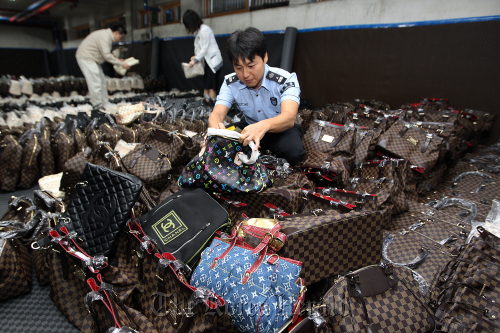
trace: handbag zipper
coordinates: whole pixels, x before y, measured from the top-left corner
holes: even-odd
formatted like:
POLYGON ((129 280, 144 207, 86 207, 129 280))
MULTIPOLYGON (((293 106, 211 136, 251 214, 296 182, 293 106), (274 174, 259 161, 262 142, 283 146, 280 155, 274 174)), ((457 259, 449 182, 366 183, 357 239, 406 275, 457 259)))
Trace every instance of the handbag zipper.
POLYGON ((105 125, 105 126, 109 128, 110 131, 114 134, 116 141, 117 143, 119 139, 118 140, 118 135, 111 127, 107 122, 105 125))
POLYGON ((36 135, 34 136, 35 140, 35 144, 30 158, 28 166, 31 166, 33 156, 35 153, 37 146, 37 137, 36 135))
MULTIPOLYGON (((181 245, 178 249, 173 252, 171 252, 172 255, 176 253, 181 250, 184 246, 192 241, 202 232, 208 227, 212 224, 210 223, 208 223, 203 227, 192 237, 181 245)), ((189 260, 188 261, 189 263, 189 260)))
POLYGON ((69 147, 70 141, 69 139, 64 132, 60 132, 67 141, 68 143, 68 147, 66 156, 66 160, 69 160, 69 147))

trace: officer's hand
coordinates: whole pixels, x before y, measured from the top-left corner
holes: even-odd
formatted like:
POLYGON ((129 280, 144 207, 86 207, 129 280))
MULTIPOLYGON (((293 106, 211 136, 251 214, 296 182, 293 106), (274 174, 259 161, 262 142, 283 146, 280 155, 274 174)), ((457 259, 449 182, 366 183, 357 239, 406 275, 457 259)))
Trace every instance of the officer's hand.
POLYGON ((188 63, 189 65, 189 67, 193 67, 195 65, 195 61, 193 60, 192 60, 188 63))
POLYGON ((218 129, 226 129, 225 125, 223 123, 219 123, 218 125, 218 129))
POLYGON ((269 129, 267 124, 261 121, 250 125, 246 126, 241 133, 240 137, 239 142, 246 146, 248 145, 250 141, 254 141, 256 145, 255 146, 255 150, 259 150, 258 149, 260 145, 260 141, 269 129))
POLYGON ((130 69, 130 65, 126 64, 128 63, 123 62, 122 65, 123 68, 127 70, 130 69))
POLYGON ((190 59, 192 62, 196 56, 192 56, 190 59))

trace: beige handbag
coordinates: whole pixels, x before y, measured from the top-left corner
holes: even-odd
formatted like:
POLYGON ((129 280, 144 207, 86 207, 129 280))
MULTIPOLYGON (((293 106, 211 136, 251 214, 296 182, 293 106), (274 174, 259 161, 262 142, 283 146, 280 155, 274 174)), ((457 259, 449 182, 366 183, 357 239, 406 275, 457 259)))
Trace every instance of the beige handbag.
MULTIPOLYGON (((127 58, 124 62, 128 64, 131 67, 135 65, 139 64, 139 60, 133 57, 129 57, 131 58, 127 58)), ((126 74, 127 70, 120 65, 121 66, 115 65, 113 66, 114 70, 119 74, 123 76, 126 74)))
POLYGON ((187 79, 202 75, 204 75, 204 63, 205 62, 201 61, 197 63, 196 62, 194 66, 190 67, 188 63, 182 63, 182 67, 185 75, 187 79))
POLYGON ((127 105, 121 106, 118 110, 116 114, 116 119, 118 123, 126 125, 130 124, 140 117, 143 113, 145 109, 143 104, 141 103, 137 103, 139 104, 131 105, 127 105))
POLYGON ((62 176, 64 176, 63 175, 62 171, 61 173, 49 175, 41 178, 38 181, 41 190, 45 191, 49 191, 52 194, 58 198, 64 199, 65 195, 65 193, 59 190, 62 176))

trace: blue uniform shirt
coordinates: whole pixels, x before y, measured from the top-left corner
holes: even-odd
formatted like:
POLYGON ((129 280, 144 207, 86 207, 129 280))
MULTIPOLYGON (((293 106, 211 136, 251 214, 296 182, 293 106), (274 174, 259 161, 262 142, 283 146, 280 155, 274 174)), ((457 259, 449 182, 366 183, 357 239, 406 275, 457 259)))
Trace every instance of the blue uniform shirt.
POLYGON ((238 107, 244 113, 246 122, 252 124, 262 120, 271 118, 281 114, 280 106, 282 101, 287 100, 292 100, 300 104, 300 87, 295 73, 290 73, 282 69, 274 67, 269 67, 266 63, 265 71, 261 86, 256 91, 252 88, 248 88, 244 83, 240 81, 235 73, 225 76, 224 82, 217 97, 217 101, 215 105, 221 104, 231 108, 233 103, 237 103, 238 107))

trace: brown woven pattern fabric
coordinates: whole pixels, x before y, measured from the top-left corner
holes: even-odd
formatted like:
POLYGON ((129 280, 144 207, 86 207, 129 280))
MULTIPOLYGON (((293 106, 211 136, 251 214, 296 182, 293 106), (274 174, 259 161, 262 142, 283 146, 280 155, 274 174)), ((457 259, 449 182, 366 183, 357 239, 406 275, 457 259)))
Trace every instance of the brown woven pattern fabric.
POLYGON ((36 276, 38 281, 39 285, 44 286, 49 284, 50 282, 49 266, 50 254, 51 249, 41 249, 33 251, 33 262, 35 269, 36 276))
POLYGON ((84 151, 87 146, 88 148, 87 140, 83 133, 82 132, 79 128, 76 128, 74 134, 75 146, 77 154, 79 152, 80 152, 84 151))
POLYGON ((63 170, 64 163, 73 157, 76 153, 75 148, 75 143, 73 138, 62 132, 60 132, 55 140, 57 144, 58 157, 57 158, 57 171, 60 172, 63 170))
POLYGON ((377 129, 383 131, 387 130, 387 119, 384 118, 383 115, 376 116, 372 115, 368 115, 363 113, 359 113, 349 112, 346 116, 346 122, 354 123, 358 126, 364 127, 370 129, 377 129))
POLYGON ((192 137, 180 134, 179 136, 182 140, 184 144, 184 154, 179 163, 182 165, 184 165, 188 163, 200 152, 203 145, 205 141, 205 134, 199 133, 192 137))
POLYGON ((303 137, 304 148, 307 152, 311 151, 315 151, 329 154, 342 153, 350 154, 354 153, 354 142, 356 129, 351 123, 352 127, 348 124, 344 125, 332 124, 327 122, 315 120, 311 124, 309 129, 303 137))
POLYGON ((160 129, 151 129, 150 132, 149 137, 146 141, 147 144, 149 144, 168 157, 172 165, 178 165, 185 160, 184 156, 185 152, 185 146, 183 141, 179 136, 167 131, 160 129))
POLYGON ((161 190, 165 185, 169 179, 168 177, 172 169, 171 162, 166 156, 162 156, 155 152, 158 157, 154 159, 148 155, 149 151, 154 152, 149 145, 139 145, 135 147, 133 151, 128 154, 123 158, 123 162, 128 171, 132 174, 136 176, 146 184, 152 186, 158 190, 161 190))
POLYGON ((99 148, 100 142, 101 142, 104 140, 104 136, 98 131, 94 129, 94 130, 91 131, 87 138, 87 140, 88 146, 93 150, 91 151, 95 151, 99 148))
POLYGON ((443 139, 437 136, 433 135, 429 142, 428 146, 423 153, 422 150, 427 139, 425 131, 411 126, 406 130, 401 137, 400 134, 405 127, 406 123, 400 120, 394 123, 386 132, 382 134, 377 145, 400 158, 408 159, 412 165, 416 165, 423 168, 427 171, 432 169, 440 157, 442 150, 443 139))
POLYGON ((457 122, 461 114, 457 111, 443 111, 425 110, 421 109, 419 110, 408 110, 407 115, 412 121, 431 122, 457 122))
POLYGON ((80 263, 73 262, 71 257, 64 253, 58 254, 51 252, 50 264, 51 272, 51 291, 50 296, 54 303, 68 320, 74 325, 80 329, 82 328, 88 312, 85 307, 83 300, 88 290, 86 282, 75 275, 76 270, 80 270, 80 263))
MULTIPOLYGON (((364 297, 367 312, 377 332, 423 332, 432 328, 427 319, 431 316, 425 305, 425 300, 418 289, 418 285, 412 276, 411 271, 405 268, 394 266, 394 274, 399 280, 396 286, 376 295, 364 297)), ((365 327, 368 323, 365 317, 362 304, 349 294, 349 284, 348 279, 341 279, 325 294, 324 301, 328 308, 329 315, 328 322, 333 332, 365 332, 365 327)))
POLYGON ((347 272, 361 267, 377 263, 381 259, 382 241, 382 229, 391 217, 387 211, 380 211, 372 212, 364 211, 362 212, 352 212, 345 214, 324 214, 316 216, 292 216, 284 218, 281 223, 283 227, 294 231, 288 234, 284 247, 279 251, 279 255, 303 262, 302 276, 308 285, 343 272, 347 272))
POLYGON ((91 157, 93 165, 94 164, 109 168, 110 164, 110 159, 106 157, 106 154, 110 152, 111 150, 107 147, 110 147, 106 144, 99 144, 97 148, 93 151, 91 157))
POLYGON ((45 129, 42 136, 39 141, 42 150, 40 154, 39 164, 40 176, 43 177, 48 175, 55 174, 55 163, 50 140, 50 131, 47 129, 45 129))
POLYGON ((428 172, 424 173, 424 178, 418 182, 417 187, 417 192, 420 194, 424 194, 431 191, 442 181, 442 177, 446 171, 447 167, 446 163, 442 162, 437 164, 433 169, 428 172))
POLYGON ((118 125, 118 129, 120 132, 121 139, 128 143, 138 143, 139 141, 139 135, 137 134, 137 130, 123 125, 118 125))
POLYGON ((387 180, 389 179, 363 179, 351 178, 351 183, 346 188, 347 190, 354 191, 359 191, 377 195, 377 204, 382 208, 384 204, 393 206, 392 209, 392 213, 396 214, 407 210, 408 207, 405 195, 401 183, 395 179, 387 180))
POLYGON ((31 257, 28 252, 27 248, 16 239, 6 239, 2 253, 0 257, 0 301, 1 301, 30 292, 32 284, 32 266, 31 257))
POLYGON ((20 174, 22 157, 23 149, 17 141, 12 135, 6 135, 3 140, 6 146, 1 156, 0 169, 1 182, 0 189, 7 191, 14 191, 18 182, 20 174))
POLYGON ((367 158, 370 150, 373 150, 376 143, 382 131, 366 130, 357 129, 355 140, 355 154, 356 156, 355 160, 354 165, 359 165, 364 162, 367 158))
POLYGON ((99 130, 102 132, 103 136, 103 141, 105 141, 109 143, 110 147, 114 148, 121 137, 121 133, 118 128, 114 128, 108 123, 104 123, 99 126, 99 130))
POLYGON ((366 193, 360 192, 349 191, 339 190, 330 190, 326 189, 321 191, 317 190, 317 191, 322 193, 330 197, 352 204, 356 205, 356 211, 360 210, 364 210, 375 211, 379 209, 377 202, 377 195, 363 195, 366 193))
POLYGON ((35 134, 33 138, 28 141, 23 149, 23 154, 21 166, 21 172, 18 187, 23 188, 30 188, 38 176, 38 157, 42 149, 42 148, 38 139, 35 134))
POLYGON ((245 212, 249 217, 265 217, 269 215, 269 210, 263 205, 269 203, 274 205, 289 214, 300 212, 304 203, 302 196, 301 188, 305 188, 310 190, 314 190, 314 184, 304 175, 297 172, 288 175, 284 178, 275 177, 273 186, 268 188, 261 192, 253 194, 224 194, 223 197, 231 201, 242 202, 246 203, 245 212))
POLYGON ((86 165, 90 161, 86 157, 85 153, 79 152, 73 157, 65 163, 62 170, 63 174, 61 181, 60 190, 66 190, 70 188, 74 187, 79 180, 84 170, 86 165))

